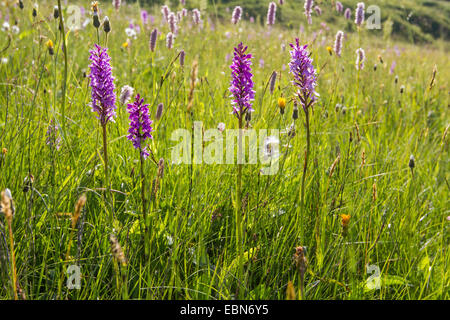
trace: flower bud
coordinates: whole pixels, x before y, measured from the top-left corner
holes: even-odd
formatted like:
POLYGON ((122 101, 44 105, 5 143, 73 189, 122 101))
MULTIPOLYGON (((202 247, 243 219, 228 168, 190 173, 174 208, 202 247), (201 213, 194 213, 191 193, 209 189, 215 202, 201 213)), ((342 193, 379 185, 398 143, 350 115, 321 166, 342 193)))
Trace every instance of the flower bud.
POLYGON ((94 27, 98 29, 100 26, 100 22, 97 12, 94 12, 93 17, 93 23, 94 27))
POLYGON ((251 120, 251 111, 249 110, 248 109, 245 116, 245 120, 248 122, 252 121, 251 120))
POLYGON ((294 102, 293 114, 292 117, 294 121, 298 119, 299 115, 298 113, 298 109, 297 102, 294 102))
POLYGON ((53 15, 54 19, 58 19, 59 17, 59 10, 58 6, 54 6, 53 15))
POLYGON ((109 19, 106 15, 103 22, 103 26, 105 33, 109 33, 111 31, 111 27, 109 19))
POLYGON ((409 161, 409 166, 412 170, 415 166, 415 159, 413 155, 411 155, 409 161))
POLYGON ((156 120, 160 120, 162 116, 164 108, 164 104, 162 103, 161 103, 157 106, 156 115, 155 113, 155 118, 156 120))

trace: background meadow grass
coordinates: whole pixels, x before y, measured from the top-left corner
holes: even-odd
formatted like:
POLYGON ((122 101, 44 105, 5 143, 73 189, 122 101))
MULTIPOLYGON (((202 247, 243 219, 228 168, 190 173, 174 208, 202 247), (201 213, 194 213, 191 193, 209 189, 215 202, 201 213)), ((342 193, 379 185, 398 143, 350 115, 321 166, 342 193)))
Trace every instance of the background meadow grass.
MULTIPOLYGON (((325 47, 332 46, 338 29, 332 24, 315 38, 313 33, 320 30, 320 19, 314 16, 314 26, 305 25, 305 33, 276 26, 272 29, 243 20, 236 26, 203 15, 204 29, 191 25, 191 17, 185 18, 172 50, 165 48, 166 25, 161 25, 159 7, 147 8, 156 18, 155 26, 161 31, 154 54, 149 50, 148 39, 153 26, 142 25, 137 4, 123 6, 117 14, 109 2, 100 4, 102 18, 108 14, 112 27, 108 42, 117 95, 123 85, 131 85, 149 104, 153 120, 158 103, 164 103, 163 117, 155 123, 151 148, 156 158, 165 159, 165 169, 156 200, 151 209, 151 254, 148 260, 142 260, 143 246, 139 229, 141 207, 138 153, 126 138, 129 123, 126 107, 118 105, 116 122, 108 124, 108 148, 113 198, 105 207, 103 199, 104 175, 101 128, 90 107, 89 52, 98 39, 93 24, 67 35, 68 59, 68 79, 64 121, 61 107, 64 61, 56 22, 51 16, 53 3, 40 3, 38 17, 33 21, 30 2, 25 2, 25 9, 11 8, 10 18, 17 18, 21 33, 11 35, 11 43, 0 55, 8 61, 0 65, 0 147, 7 149, 0 162, 0 188, 10 188, 15 202, 13 226, 18 282, 24 298, 31 299, 124 299, 124 282, 132 299, 233 299, 239 294, 246 299, 285 299, 287 283, 291 280, 298 291, 298 273, 292 260, 295 246, 305 246, 308 263, 305 284, 306 299, 449 299, 449 245, 448 122, 448 73, 450 65, 445 41, 421 47, 373 35, 370 30, 362 29, 361 43, 366 53, 365 69, 361 71, 358 91, 355 61, 359 41, 357 33, 347 33, 341 59, 329 54, 325 47), (205 129, 216 128, 221 121, 229 128, 237 128, 237 119, 232 115, 228 89, 233 48, 242 40, 252 53, 256 95, 251 124, 254 129, 287 129, 292 123, 293 102, 288 102, 284 116, 280 115, 277 103, 279 97, 291 98, 294 93, 289 72, 289 45, 296 37, 308 44, 317 69, 320 98, 311 115, 312 144, 306 188, 306 209, 300 210, 299 196, 305 149, 304 113, 300 110, 294 139, 281 134, 282 157, 283 169, 275 176, 260 176, 261 165, 244 165, 242 194, 245 201, 245 279, 236 279, 237 270, 234 208, 236 165, 176 165, 171 162, 171 151, 176 142, 170 141, 171 132, 180 128, 191 129, 192 120, 202 121, 205 129), (113 230, 122 246, 129 264, 120 267, 126 276, 125 282, 117 276, 108 236, 113 230), (81 266, 81 290, 67 290, 65 269, 72 264, 81 266), (60 126, 61 147, 58 151, 46 144, 46 134, 51 118, 60 126), (193 117, 187 113, 191 68, 194 60, 198 61, 198 74, 194 94, 193 117), (75 229, 71 230, 70 214, 82 193, 87 194, 87 203, 75 229), (381 289, 369 290, 365 282, 372 274, 366 270, 366 265, 377 265, 381 272, 381 289), (141 26, 142 32, 124 48, 127 37, 124 30, 131 19, 141 26), (268 79, 275 69, 280 75, 273 95, 266 89, 268 79), (348 233, 342 233, 341 214, 351 215, 348 233), (55 44, 55 55, 49 57, 45 43, 50 38, 55 44), (186 51, 186 61, 184 68, 175 59, 181 49, 186 51), (24 178, 31 173, 35 179, 30 188, 24 188, 24 178), (433 88, 429 87, 435 64, 438 70, 433 88), (414 175, 407 165, 412 154, 415 158, 414 175), (115 212, 113 227, 108 221, 108 209, 115 212), (330 178, 330 167, 339 155, 339 160, 330 178), (70 238, 72 242, 69 258, 65 258, 70 238), (395 60, 396 65, 393 75, 388 71, 395 60), (294 221, 299 209, 301 221, 294 221)), ((7 228, 2 217, 0 223, 0 298, 13 299, 7 228)), ((150 181, 157 176, 157 165, 147 159, 145 173, 150 181)), ((8 43, 7 32, 0 33, 1 44, 8 43)), ((322 10, 332 11, 331 5, 323 3, 322 10)), ((105 36, 101 31, 101 45, 105 46, 105 36)), ((79 1, 88 11, 88 2, 79 1)))

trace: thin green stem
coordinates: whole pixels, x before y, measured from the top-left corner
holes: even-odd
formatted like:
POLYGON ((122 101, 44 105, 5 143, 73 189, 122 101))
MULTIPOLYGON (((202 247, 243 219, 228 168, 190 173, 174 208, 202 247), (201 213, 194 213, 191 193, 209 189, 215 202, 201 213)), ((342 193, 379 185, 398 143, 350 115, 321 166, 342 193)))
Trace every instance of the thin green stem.
MULTIPOLYGON (((111 196, 111 200, 112 202, 111 188, 110 184, 109 167, 108 161, 107 142, 107 129, 106 124, 102 124, 103 148, 103 154, 105 170, 105 184, 106 184, 105 188, 104 201, 106 209, 108 207, 107 203, 107 199, 108 195, 111 196)), ((108 208, 110 221, 111 227, 113 223, 113 216, 112 212, 108 208)))
MULTIPOLYGON (((242 122, 243 114, 239 118, 239 126, 238 149, 238 171, 237 176, 236 199, 236 242, 237 248, 236 253, 238 257, 238 281, 243 281, 243 261, 244 249, 242 223, 242 202, 241 198, 242 180, 242 167, 243 157, 242 153, 243 147, 242 135, 243 121, 242 122)), ((242 298, 242 290, 239 290, 239 297, 242 298)))
POLYGON ((65 37, 65 30, 62 12, 61 0, 58 0, 58 6, 60 22, 60 27, 61 37, 63 45, 64 61, 64 79, 62 91, 62 100, 61 104, 62 120, 62 124, 63 132, 65 135, 65 111, 66 89, 67 85, 68 69, 68 58, 66 42, 65 37))
POLYGON ((309 113, 309 109, 305 109, 305 117, 306 137, 307 143, 306 148, 304 166, 302 178, 301 193, 301 206, 303 210, 304 208, 304 204, 305 184, 306 176, 308 164, 308 162, 310 154, 310 124, 309 113))

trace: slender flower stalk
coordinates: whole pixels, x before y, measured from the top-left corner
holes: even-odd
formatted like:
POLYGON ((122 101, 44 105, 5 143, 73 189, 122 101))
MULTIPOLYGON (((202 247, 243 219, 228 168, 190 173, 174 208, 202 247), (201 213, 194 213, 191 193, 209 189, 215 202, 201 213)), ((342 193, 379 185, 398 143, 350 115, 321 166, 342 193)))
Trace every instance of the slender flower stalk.
POLYGON ((274 71, 271 76, 270 79, 270 81, 269 90, 272 95, 273 93, 274 92, 277 78, 277 73, 278 72, 274 71))
POLYGON ((199 10, 197 9, 193 9, 192 11, 192 15, 194 24, 198 25, 202 23, 201 16, 201 14, 199 10))
POLYGON ((318 16, 322 15, 322 10, 317 4, 314 8, 315 12, 316 10, 317 15, 320 15, 318 16))
POLYGON ((276 12, 277 7, 275 2, 271 2, 269 5, 268 9, 267 18, 267 25, 273 25, 275 24, 276 12))
POLYGON ((149 16, 147 11, 145 10, 141 10, 141 20, 144 25, 147 25, 149 21, 147 20, 149 20, 149 16))
POLYGON ((252 55, 246 53, 248 47, 244 46, 241 42, 234 50, 234 55, 233 62, 231 66, 231 85, 229 89, 231 93, 232 99, 233 113, 237 116, 239 123, 238 152, 238 165, 236 193, 236 244, 237 248, 236 252, 239 258, 238 269, 238 279, 243 282, 243 267, 244 243, 245 243, 242 219, 243 214, 242 209, 241 191, 242 187, 242 167, 243 159, 242 155, 243 145, 242 147, 243 139, 242 130, 243 126, 244 116, 249 115, 253 110, 252 105, 256 91, 253 90, 254 84, 252 80, 251 65, 252 55))
POLYGON ((163 16, 165 22, 168 22, 168 18, 170 13, 170 10, 168 6, 166 5, 165 5, 161 8, 161 12, 163 16))
POLYGON ((139 150, 140 160, 141 188, 142 212, 145 230, 144 236, 145 250, 145 256, 148 257, 150 252, 149 249, 149 233, 148 231, 149 225, 147 209, 146 184, 144 165, 145 160, 149 155, 147 148, 147 146, 142 146, 146 139, 153 139, 152 134, 153 128, 151 127, 152 123, 149 114, 148 104, 144 104, 144 99, 137 94, 133 103, 127 105, 127 110, 130 114, 129 118, 130 122, 127 139, 131 141, 134 147, 139 150))
POLYGON ((241 42, 234 50, 234 56, 232 65, 230 67, 232 71, 232 76, 231 85, 229 89, 232 94, 233 99, 232 103, 233 107, 233 112, 240 120, 247 111, 253 112, 252 105, 255 95, 255 91, 253 90, 254 84, 252 80, 251 64, 252 55, 245 53, 248 47, 245 47, 241 42))
POLYGON ((153 53, 155 51, 156 45, 158 35, 158 31, 155 27, 151 33, 150 38, 150 49, 153 53))
POLYGON ((119 99, 121 105, 123 105, 127 104, 133 94, 134 90, 133 88, 127 85, 126 85, 122 87, 121 92, 119 99))
POLYGON ((65 121, 66 123, 65 115, 65 111, 66 91, 67 87, 68 69, 68 55, 66 41, 65 29, 64 25, 64 21, 62 13, 62 9, 61 0, 58 0, 58 10, 61 14, 59 16, 59 23, 60 21, 59 27, 60 33, 61 31, 62 46, 64 57, 64 77, 62 91, 61 111, 62 117, 62 124, 63 132, 65 132, 65 121))
POLYGON ((356 51, 356 55, 357 55, 355 66, 357 70, 361 70, 364 69, 365 53, 363 49, 362 48, 358 48, 356 51))
POLYGON ((231 24, 236 24, 240 21, 242 14, 242 8, 240 6, 236 6, 234 10, 233 10, 231 22, 233 23, 231 24))
POLYGON ((59 150, 61 145, 61 138, 59 134, 58 135, 59 127, 59 126, 55 124, 53 119, 51 119, 50 123, 47 129, 46 136, 46 144, 49 145, 52 150, 53 153, 54 149, 59 150))
POLYGON ((357 80, 355 98, 355 105, 357 109, 358 107, 359 89, 360 75, 360 71, 364 68, 365 54, 364 50, 362 48, 358 48, 356 51, 356 55, 357 55, 355 66, 357 70, 357 80))
POLYGON ((305 0, 305 2, 304 6, 305 12, 304 11, 306 18, 307 16, 308 24, 312 24, 312 20, 311 15, 314 1, 312 0, 305 0))
POLYGON ((345 13, 344 11, 344 15, 345 19, 350 20, 351 18, 351 10, 350 8, 346 8, 345 13))
POLYGON ((344 35, 343 31, 338 31, 336 35, 334 46, 334 50, 337 56, 340 57, 341 57, 342 43, 344 35))
MULTIPOLYGON (((105 169, 105 181, 107 190, 109 194, 111 193, 110 188, 108 159, 107 144, 107 125, 109 121, 113 122, 116 115, 115 111, 116 107, 115 105, 116 99, 114 82, 114 78, 112 75, 112 68, 110 64, 110 58, 107 52, 108 49, 95 44, 94 49, 90 51, 91 55, 89 59, 91 60, 90 71, 90 80, 92 103, 92 111, 97 113, 102 128, 103 140, 103 153, 105 169)), ((111 214, 110 218, 112 223, 113 216, 111 214)))
POLYGON ((121 4, 121 0, 113 0, 112 3, 116 11, 119 11, 121 4))
POLYGON ((359 2, 355 11, 355 22, 358 27, 359 27, 363 24, 364 20, 364 13, 365 5, 363 2, 359 2))
POLYGON ((168 21, 169 27, 171 31, 171 33, 176 34, 178 33, 178 27, 177 25, 178 21, 176 16, 175 13, 171 12, 168 17, 168 21))
POLYGON ((155 118, 156 120, 160 120, 162 116, 164 109, 164 105, 165 104, 161 103, 159 105, 158 103, 157 109, 155 114, 155 118))
POLYGON ((166 37, 166 45, 169 50, 171 50, 173 47, 174 38, 174 34, 171 32, 169 32, 166 37))
POLYGON ((139 150, 141 155, 146 159, 149 155, 146 147, 142 145, 146 139, 151 139, 153 138, 151 134, 153 130, 151 126, 152 122, 149 116, 148 104, 144 104, 144 99, 141 98, 139 94, 135 98, 134 104, 128 104, 127 109, 130 115, 129 117, 130 121, 130 127, 128 131, 128 140, 132 141, 134 147, 139 150))
POLYGON ((185 51, 183 50, 181 50, 179 58, 180 67, 184 68, 185 60, 185 51))
POLYGON ((300 46, 298 37, 295 44, 290 44, 292 49, 290 52, 291 58, 291 62, 289 63, 290 71, 294 78, 292 84, 297 87, 296 97, 302 106, 305 114, 306 124, 307 145, 305 154, 305 158, 301 190, 301 200, 302 208, 304 207, 304 203, 305 181, 309 157, 310 157, 310 128, 309 117, 310 113, 309 110, 312 105, 316 102, 318 94, 316 92, 315 88, 317 84, 316 75, 316 71, 312 63, 313 60, 309 57, 309 53, 307 49, 308 45, 300 46))

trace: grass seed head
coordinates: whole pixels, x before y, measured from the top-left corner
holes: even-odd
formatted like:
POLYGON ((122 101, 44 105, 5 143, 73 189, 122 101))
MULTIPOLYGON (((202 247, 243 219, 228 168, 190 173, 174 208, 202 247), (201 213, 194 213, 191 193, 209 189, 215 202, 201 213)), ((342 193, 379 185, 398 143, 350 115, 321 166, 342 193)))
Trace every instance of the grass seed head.
POLYGON ((1 192, 0 203, 0 210, 4 215, 9 224, 10 222, 11 224, 14 213, 14 206, 12 197, 11 192, 9 189, 5 189, 5 190, 1 192))
POLYGON ((109 241, 110 241, 111 249, 113 256, 116 260, 117 261, 124 266, 126 266, 127 262, 123 251, 115 235, 114 234, 110 234, 109 241))
POLYGON ((287 287, 286 296, 286 300, 296 300, 296 295, 294 286, 292 282, 290 281, 289 280, 287 287))

